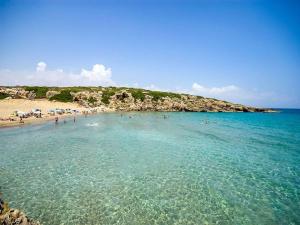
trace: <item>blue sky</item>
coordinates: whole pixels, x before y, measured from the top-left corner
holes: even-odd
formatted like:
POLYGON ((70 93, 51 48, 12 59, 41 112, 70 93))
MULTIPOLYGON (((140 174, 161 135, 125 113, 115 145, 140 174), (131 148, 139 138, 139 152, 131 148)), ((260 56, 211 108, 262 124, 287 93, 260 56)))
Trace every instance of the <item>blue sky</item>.
POLYGON ((182 1, 155 0, 143 1, 37 1, 10 1, 0 0, 0 85, 30 84, 47 85, 106 85, 135 86, 145 88, 185 92, 228 100, 255 106, 278 107, 300 107, 300 4, 295 1, 241 1, 237 0, 227 1, 182 1))

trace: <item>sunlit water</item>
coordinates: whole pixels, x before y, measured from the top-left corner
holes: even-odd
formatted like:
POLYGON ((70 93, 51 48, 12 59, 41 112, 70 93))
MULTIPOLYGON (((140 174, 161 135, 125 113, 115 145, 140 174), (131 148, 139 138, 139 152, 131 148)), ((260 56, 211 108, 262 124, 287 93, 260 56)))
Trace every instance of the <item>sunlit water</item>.
POLYGON ((52 122, 39 125, 25 126, 21 128, 8 128, 0 130, 0 190, 10 206, 22 209, 31 217, 36 219, 46 225, 65 224, 192 224, 228 224, 232 225, 255 224, 300 224, 300 111, 292 110, 279 113, 266 114, 260 113, 157 113, 103 114, 77 118, 76 124, 69 120, 65 124, 61 122, 57 125, 52 122), (164 120, 163 114, 170 116, 164 120))

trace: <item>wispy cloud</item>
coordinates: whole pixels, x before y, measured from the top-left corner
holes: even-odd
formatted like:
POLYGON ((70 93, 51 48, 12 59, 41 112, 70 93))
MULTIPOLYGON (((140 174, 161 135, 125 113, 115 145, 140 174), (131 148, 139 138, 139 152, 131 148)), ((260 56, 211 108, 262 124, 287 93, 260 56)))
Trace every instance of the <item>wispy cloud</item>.
POLYGON ((242 88, 235 85, 229 85, 218 87, 208 87, 195 82, 191 87, 191 91, 188 91, 189 93, 206 97, 211 97, 230 101, 249 105, 265 107, 270 107, 271 105, 275 105, 283 104, 288 101, 293 101, 287 96, 281 96, 277 93, 270 91, 264 90, 252 89, 242 88))
POLYGON ((161 88, 154 84, 149 85, 141 88, 152 90, 167 91, 197 95, 208 97, 216 98, 221 100, 225 100, 237 103, 261 107, 270 107, 273 105, 275 106, 283 104, 288 101, 295 101, 287 96, 281 96, 274 92, 270 91, 254 89, 248 89, 236 86, 232 84, 218 87, 210 87, 194 82, 190 87, 186 89, 180 88, 175 88, 165 89, 161 88))
POLYGON ((211 87, 211 88, 203 86, 197 83, 193 83, 192 87, 192 91, 197 94, 201 94, 206 95, 215 96, 233 93, 240 91, 240 88, 234 85, 225 86, 221 87, 211 87))
POLYGON ((164 91, 164 90, 153 84, 151 84, 149 85, 144 87, 144 89, 156 91, 164 91))

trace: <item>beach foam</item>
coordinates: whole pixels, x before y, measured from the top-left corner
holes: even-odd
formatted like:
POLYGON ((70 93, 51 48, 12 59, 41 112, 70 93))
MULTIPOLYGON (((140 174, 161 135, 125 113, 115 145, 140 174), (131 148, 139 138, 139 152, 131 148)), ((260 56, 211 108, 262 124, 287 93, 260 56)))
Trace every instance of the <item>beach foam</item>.
POLYGON ((86 126, 91 127, 95 127, 99 126, 99 123, 87 123, 86 126))

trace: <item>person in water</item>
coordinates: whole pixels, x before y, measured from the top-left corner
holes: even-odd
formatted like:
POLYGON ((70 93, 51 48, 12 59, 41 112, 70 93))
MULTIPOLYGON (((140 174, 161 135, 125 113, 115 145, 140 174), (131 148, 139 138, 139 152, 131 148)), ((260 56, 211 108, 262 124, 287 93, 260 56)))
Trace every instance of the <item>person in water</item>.
POLYGON ((73 121, 75 124, 76 120, 75 115, 73 121))
POLYGON ((57 125, 58 121, 58 117, 55 117, 55 122, 57 125))

